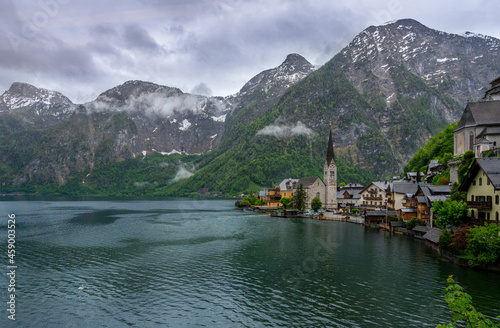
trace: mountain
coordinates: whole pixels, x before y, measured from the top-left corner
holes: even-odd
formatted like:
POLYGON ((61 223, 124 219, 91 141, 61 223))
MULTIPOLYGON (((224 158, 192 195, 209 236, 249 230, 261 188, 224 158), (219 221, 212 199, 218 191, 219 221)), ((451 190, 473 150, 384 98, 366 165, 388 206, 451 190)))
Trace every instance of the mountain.
POLYGON ((66 97, 59 92, 51 91, 44 89, 40 89, 25 83, 13 83, 9 90, 8 90, 0 96, 0 113, 11 114, 17 117, 25 123, 30 126, 43 128, 59 124, 61 122, 66 120, 76 106, 66 97))
POLYGON ((57 92, 40 89, 28 84, 16 83, 0 97, 0 126, 6 127, 0 131, 1 148, 0 157, 4 160, 0 168, 0 176, 3 185, 64 184, 82 172, 87 172, 83 181, 89 181, 95 167, 104 166, 129 159, 140 158, 156 153, 164 155, 181 154, 185 155, 206 153, 218 147, 228 125, 226 119, 229 114, 232 120, 242 115, 247 119, 251 119, 249 104, 260 104, 259 109, 255 111, 257 116, 278 100, 287 88, 303 78, 312 70, 312 65, 299 55, 290 55, 279 67, 261 73, 247 83, 238 94, 227 97, 208 97, 184 93, 179 89, 142 81, 128 81, 102 93, 93 101, 83 104, 73 104, 68 98, 57 92))
POLYGON ((364 182, 402 172, 405 163, 435 134, 459 118, 468 99, 479 99, 489 81, 500 74, 499 39, 472 33, 457 35, 433 30, 413 20, 405 19, 379 26, 368 27, 322 67, 316 69, 300 55, 292 54, 278 67, 261 72, 244 85, 237 94, 226 97, 207 97, 187 94, 178 89, 141 81, 130 81, 104 92, 93 101, 86 104, 73 104, 63 96, 29 86, 16 84, 0 98, 0 177, 3 185, 15 190, 15 186, 62 185, 67 193, 83 192, 117 194, 117 190, 126 190, 126 194, 148 193, 181 195, 206 189, 228 193, 233 193, 272 185, 284 178, 321 175, 328 132, 332 127, 340 182, 364 182))
POLYGON ((192 177, 166 189, 175 193, 205 187, 235 191, 254 189, 260 186, 269 186, 283 178, 320 175, 329 126, 333 128, 336 153, 339 164, 339 181, 366 183, 375 177, 391 176, 402 172, 405 164, 432 136, 460 117, 467 99, 478 99, 489 82, 500 73, 498 50, 500 40, 472 33, 461 35, 451 34, 430 29, 413 20, 404 19, 381 26, 369 26, 327 63, 287 90, 277 104, 247 126, 231 144, 222 143, 219 156, 208 157, 200 166, 200 171, 192 177), (263 131, 293 131, 299 124, 311 133, 287 136, 263 131))

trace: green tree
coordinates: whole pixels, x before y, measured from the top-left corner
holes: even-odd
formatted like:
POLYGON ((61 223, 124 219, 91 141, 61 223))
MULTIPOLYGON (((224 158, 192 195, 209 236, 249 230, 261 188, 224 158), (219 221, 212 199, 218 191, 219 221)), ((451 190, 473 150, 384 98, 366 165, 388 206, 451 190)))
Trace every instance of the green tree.
POLYGON ((473 267, 496 262, 500 255, 500 225, 484 223, 486 225, 473 227, 468 230, 467 237, 467 252, 472 255, 473 258, 469 260, 469 265, 473 267))
POLYGON ((322 204, 321 200, 317 197, 316 197, 312 199, 311 204, 311 209, 315 211, 317 211, 322 208, 322 204))
POLYGON ((466 202, 467 200, 467 192, 465 192, 459 191, 459 184, 455 182, 456 183, 453 183, 450 195, 450 200, 455 201, 461 201, 466 202))
POLYGON ((340 187, 346 186, 346 183, 345 182, 342 182, 337 186, 340 187))
POLYGON ((304 210, 306 206, 306 198, 307 196, 302 184, 300 184, 297 188, 293 195, 292 200, 292 206, 300 211, 304 210))
POLYGON ((464 218, 466 218, 468 208, 467 207, 467 203, 462 201, 453 201, 449 200, 443 201, 439 200, 432 203, 432 210, 437 216, 436 222, 438 226, 443 227, 447 225, 458 226, 464 218))
POLYGON ((239 203, 239 207, 247 207, 251 205, 249 201, 245 199, 243 200, 239 203))
POLYGON ((454 328, 458 322, 460 324, 465 323, 466 327, 470 328, 475 327, 500 327, 485 317, 482 313, 478 312, 472 304, 472 297, 464 291, 462 287, 454 282, 453 276, 449 276, 447 280, 449 284, 447 288, 445 297, 452 314, 453 322, 443 325, 439 324, 436 328, 454 328))
POLYGON ((290 204, 291 200, 289 197, 285 197, 281 198, 280 202, 282 205, 285 210, 289 204, 290 204))

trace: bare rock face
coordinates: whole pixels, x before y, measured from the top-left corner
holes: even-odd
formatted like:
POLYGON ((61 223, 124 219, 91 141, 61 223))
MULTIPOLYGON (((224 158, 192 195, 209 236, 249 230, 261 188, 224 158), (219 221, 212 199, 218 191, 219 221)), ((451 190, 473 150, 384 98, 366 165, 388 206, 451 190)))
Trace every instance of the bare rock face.
MULTIPOLYGON (((78 105, 74 104, 66 97, 58 92, 40 89, 28 84, 16 83, 0 97, 0 120, 13 120, 14 124, 7 124, 10 130, 2 132, 22 135, 33 140, 33 148, 25 141, 13 142, 12 147, 17 148, 26 160, 21 163, 7 153, 2 154, 11 165, 19 168, 12 180, 16 184, 51 180, 63 185, 73 173, 93 167, 103 161, 113 161, 156 153, 165 155, 176 154, 199 154, 216 149, 224 136, 228 123, 227 117, 236 112, 258 95, 255 90, 265 90, 267 104, 278 100, 284 91, 307 75, 313 67, 300 55, 290 55, 280 67, 263 72, 247 84, 247 90, 228 97, 209 97, 184 93, 179 89, 143 81, 128 81, 102 93, 93 101, 78 105)), ((262 106, 261 111, 268 108, 262 106)))
POLYGON ((8 113, 20 118, 28 125, 42 128, 56 125, 66 120, 76 106, 70 100, 59 92, 42 89, 37 88, 29 84, 23 83, 13 83, 9 90, 8 90, 0 96, 0 113, 8 113))

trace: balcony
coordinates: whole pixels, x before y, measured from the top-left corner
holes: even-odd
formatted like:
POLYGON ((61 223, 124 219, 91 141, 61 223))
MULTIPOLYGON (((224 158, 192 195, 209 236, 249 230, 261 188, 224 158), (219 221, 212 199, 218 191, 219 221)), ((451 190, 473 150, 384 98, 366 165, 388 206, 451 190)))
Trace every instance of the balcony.
POLYGON ((492 208, 492 202, 490 201, 467 201, 467 207, 470 208, 474 208, 480 210, 491 210, 492 208))
POLYGON ((362 197, 366 200, 380 200, 381 202, 382 198, 381 196, 376 197, 378 196, 364 196, 366 197, 362 197))

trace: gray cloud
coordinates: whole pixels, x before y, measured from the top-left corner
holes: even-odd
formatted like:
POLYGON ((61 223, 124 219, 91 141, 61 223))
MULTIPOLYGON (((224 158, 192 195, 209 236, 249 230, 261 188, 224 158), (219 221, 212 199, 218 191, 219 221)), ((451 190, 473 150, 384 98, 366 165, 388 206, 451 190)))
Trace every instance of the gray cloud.
POLYGON ((192 95, 193 94, 198 95, 208 96, 212 96, 212 91, 205 83, 201 83, 197 85, 191 90, 192 95))
POLYGON ((136 48, 149 51, 156 52, 160 50, 159 46, 146 30, 139 26, 134 24, 127 24, 124 28, 124 33, 125 45, 127 49, 132 49, 136 48))
POLYGON ((38 1, 20 0, 0 2, 0 85, 0 92, 7 89, 14 81, 24 81, 40 87, 60 91, 76 102, 90 101, 100 92, 129 80, 145 80, 203 94, 211 93, 222 96, 237 92, 249 79, 263 70, 279 65, 289 53, 299 53, 315 65, 324 64, 366 27, 401 18, 414 18, 429 27, 453 33, 469 31, 500 37, 500 21, 496 17, 500 7, 500 3, 482 0, 474 1, 437 1, 423 0, 417 3, 407 0, 348 0, 334 2, 325 0, 308 1, 304 0, 277 1, 269 0, 182 0, 159 1, 139 0, 70 2, 66 0, 46 0, 38 1))

